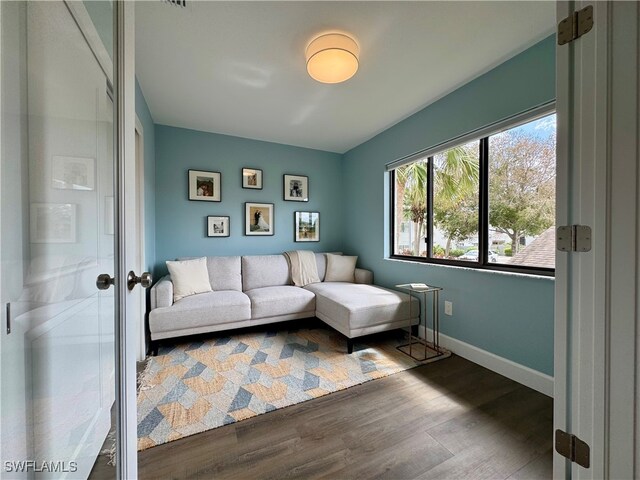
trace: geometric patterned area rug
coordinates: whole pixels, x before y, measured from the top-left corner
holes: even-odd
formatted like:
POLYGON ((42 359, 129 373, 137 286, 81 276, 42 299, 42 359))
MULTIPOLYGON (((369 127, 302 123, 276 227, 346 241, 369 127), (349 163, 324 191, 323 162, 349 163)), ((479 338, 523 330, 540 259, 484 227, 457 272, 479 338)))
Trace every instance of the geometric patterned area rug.
POLYGON ((354 343, 354 352, 350 355, 346 353, 346 338, 339 333, 326 327, 293 329, 274 331, 265 326, 264 330, 241 332, 228 337, 222 334, 196 342, 161 347, 158 356, 151 357, 141 379, 137 401, 138 423, 138 451, 308 400, 415 367, 422 364, 395 349, 405 339, 396 332, 389 332, 385 335, 368 337, 363 344, 354 343))

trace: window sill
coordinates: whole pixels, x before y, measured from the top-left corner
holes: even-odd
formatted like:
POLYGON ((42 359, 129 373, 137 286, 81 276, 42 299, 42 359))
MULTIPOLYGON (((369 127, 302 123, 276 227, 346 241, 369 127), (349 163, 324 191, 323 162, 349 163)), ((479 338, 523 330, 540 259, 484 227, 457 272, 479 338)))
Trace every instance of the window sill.
POLYGON ((537 279, 542 280, 555 281, 555 275, 543 275, 535 273, 527 273, 511 271, 493 269, 489 267, 470 267, 454 265, 418 261, 393 257, 384 257, 385 261, 407 264, 438 268, 453 269, 494 275, 498 275, 530 279, 537 279))

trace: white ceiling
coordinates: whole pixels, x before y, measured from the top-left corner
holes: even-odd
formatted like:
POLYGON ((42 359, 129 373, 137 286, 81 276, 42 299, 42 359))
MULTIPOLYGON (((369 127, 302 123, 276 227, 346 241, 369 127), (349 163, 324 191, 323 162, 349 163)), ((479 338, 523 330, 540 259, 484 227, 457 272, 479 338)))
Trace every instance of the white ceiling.
POLYGON ((551 34, 555 25, 555 3, 550 1, 452 2, 187 2, 187 8, 178 8, 161 1, 136 3, 136 72, 153 117, 157 123, 343 153, 551 34), (360 69, 353 78, 342 84, 328 85, 315 82, 305 72, 305 47, 316 35, 332 31, 350 33, 360 45, 360 69))

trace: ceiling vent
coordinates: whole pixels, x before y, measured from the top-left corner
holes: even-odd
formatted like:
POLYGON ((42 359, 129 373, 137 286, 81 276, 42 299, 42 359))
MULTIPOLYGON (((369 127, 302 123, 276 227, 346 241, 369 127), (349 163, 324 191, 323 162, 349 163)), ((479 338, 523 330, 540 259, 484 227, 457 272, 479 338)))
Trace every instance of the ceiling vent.
POLYGON ((186 7, 186 0, 163 0, 166 2, 175 6, 182 7, 186 7))

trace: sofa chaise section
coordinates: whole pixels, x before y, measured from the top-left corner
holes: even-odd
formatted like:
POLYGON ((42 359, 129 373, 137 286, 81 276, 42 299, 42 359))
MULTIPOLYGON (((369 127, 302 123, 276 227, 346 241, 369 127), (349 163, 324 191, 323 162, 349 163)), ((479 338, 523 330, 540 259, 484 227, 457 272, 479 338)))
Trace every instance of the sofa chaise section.
POLYGON ((348 338, 348 351, 352 352, 353 344, 352 339, 361 336, 405 327, 417 324, 419 319, 419 304, 417 299, 406 294, 369 284, 333 282, 310 284, 304 288, 314 293, 316 297, 316 316, 348 338))

